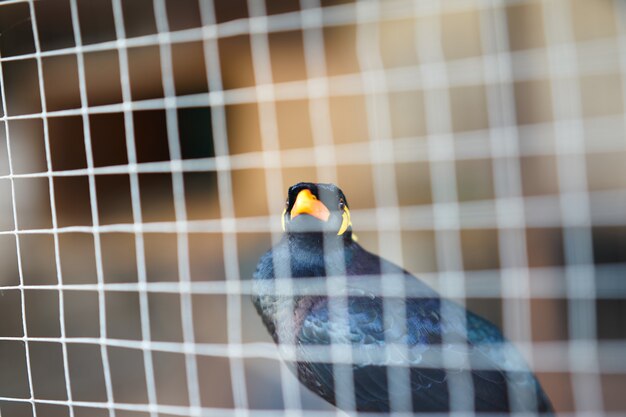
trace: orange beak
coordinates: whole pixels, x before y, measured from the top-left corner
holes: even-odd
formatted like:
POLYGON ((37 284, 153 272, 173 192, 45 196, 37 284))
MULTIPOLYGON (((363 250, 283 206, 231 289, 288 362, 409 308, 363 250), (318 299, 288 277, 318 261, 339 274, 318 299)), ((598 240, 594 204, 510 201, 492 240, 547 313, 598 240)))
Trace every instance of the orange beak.
POLYGON ((312 194, 310 190, 304 189, 298 193, 296 200, 290 213, 292 219, 301 214, 308 214, 325 222, 329 219, 330 213, 327 207, 312 194))

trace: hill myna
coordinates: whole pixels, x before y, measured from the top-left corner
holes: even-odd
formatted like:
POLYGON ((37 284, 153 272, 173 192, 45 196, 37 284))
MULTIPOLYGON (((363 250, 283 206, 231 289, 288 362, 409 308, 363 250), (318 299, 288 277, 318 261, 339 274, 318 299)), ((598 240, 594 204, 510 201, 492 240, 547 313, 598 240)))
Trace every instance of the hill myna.
POLYGON ((436 412, 460 411, 505 413, 514 412, 553 413, 550 401, 518 352, 494 324, 450 300, 443 299, 437 292, 402 268, 365 250, 354 238, 347 198, 336 185, 301 182, 290 187, 282 218, 284 234, 279 243, 260 258, 253 280, 253 303, 276 344, 288 344, 296 348, 299 355, 288 364, 304 385, 332 404, 341 405, 332 360, 319 354, 321 348, 337 344, 348 347, 358 360, 351 364, 354 398, 352 403, 357 411, 387 412, 391 411, 436 412), (388 380, 390 367, 407 369, 403 392, 410 396, 409 409, 396 410, 391 387, 402 387, 403 381, 388 380), (343 279, 343 290, 329 295, 318 285, 336 278, 343 279), (343 314, 333 314, 332 297, 343 297, 343 314), (293 293, 279 291, 279 280, 290 280, 293 293))

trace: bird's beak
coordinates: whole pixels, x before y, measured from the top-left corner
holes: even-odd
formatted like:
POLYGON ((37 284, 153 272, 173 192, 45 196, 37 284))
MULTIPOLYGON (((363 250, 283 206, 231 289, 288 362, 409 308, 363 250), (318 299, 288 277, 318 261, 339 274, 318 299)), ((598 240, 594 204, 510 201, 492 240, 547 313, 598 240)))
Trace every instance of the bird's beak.
POLYGON ((307 214, 317 218, 325 222, 330 218, 330 213, 327 207, 312 194, 310 190, 304 189, 298 193, 298 195, 290 213, 292 219, 301 214, 307 214))

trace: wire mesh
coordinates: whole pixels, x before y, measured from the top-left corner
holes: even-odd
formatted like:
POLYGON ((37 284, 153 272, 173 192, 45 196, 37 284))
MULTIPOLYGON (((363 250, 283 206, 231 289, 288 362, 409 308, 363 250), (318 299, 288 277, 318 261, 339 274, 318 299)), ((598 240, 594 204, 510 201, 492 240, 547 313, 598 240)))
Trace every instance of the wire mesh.
MULTIPOLYGON (((336 182, 346 193, 360 244, 407 269, 445 296, 496 322, 534 370, 560 416, 622 415, 626 407, 622 393, 626 384, 626 285, 623 279, 626 268, 626 7, 622 1, 540 0, 369 1, 75 0, 11 0, 0 3, 0 88, 1 92, 0 167, 0 411, 4 416, 309 416, 356 415, 351 364, 372 359, 334 342, 329 349, 306 349, 334 366, 339 411, 302 387, 285 363, 302 355, 291 339, 278 351, 250 303, 255 262, 283 236, 280 218, 287 187, 299 181, 336 182)), ((347 284, 342 277, 309 279, 304 287, 282 279, 274 290, 285 296, 342 294, 347 284)), ((412 415, 406 368, 388 368, 393 416, 412 415)), ((450 374, 451 414, 466 416, 468 381, 450 374)), ((367 289, 384 298, 409 295, 398 276, 385 274, 386 285, 367 289)), ((406 347, 389 342, 378 356, 411 355, 406 347)), ((346 298, 333 297, 330 314, 345 319, 346 298)), ((386 313, 384 323, 393 327, 394 316, 386 313)))

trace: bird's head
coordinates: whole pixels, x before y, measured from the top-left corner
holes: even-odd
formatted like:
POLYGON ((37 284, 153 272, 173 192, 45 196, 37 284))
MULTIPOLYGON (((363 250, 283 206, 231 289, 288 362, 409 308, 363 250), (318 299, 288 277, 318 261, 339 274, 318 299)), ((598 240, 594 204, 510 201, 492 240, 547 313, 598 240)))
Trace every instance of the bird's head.
POLYGON ((290 187, 288 191, 288 195, 282 217, 283 230, 289 233, 316 232, 322 232, 330 234, 343 235, 347 232, 351 232, 351 220, 347 200, 342 190, 333 184, 300 182, 290 187))

